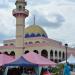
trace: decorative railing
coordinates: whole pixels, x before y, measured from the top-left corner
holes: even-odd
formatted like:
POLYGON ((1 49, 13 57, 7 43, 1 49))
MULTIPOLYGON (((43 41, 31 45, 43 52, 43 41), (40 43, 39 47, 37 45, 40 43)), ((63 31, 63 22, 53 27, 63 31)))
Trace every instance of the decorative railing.
POLYGON ((24 14, 29 15, 29 11, 26 9, 22 10, 14 9, 13 11, 13 15, 16 14, 20 13, 24 14))

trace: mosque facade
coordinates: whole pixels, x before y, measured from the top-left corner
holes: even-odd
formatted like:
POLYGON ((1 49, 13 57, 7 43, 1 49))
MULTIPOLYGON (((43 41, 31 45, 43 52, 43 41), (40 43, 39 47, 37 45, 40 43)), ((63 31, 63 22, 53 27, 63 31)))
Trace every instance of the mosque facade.
MULTIPOLYGON (((13 57, 18 56, 20 56, 29 52, 32 51, 41 55, 51 60, 57 62, 61 62, 59 61, 65 60, 66 56, 66 50, 64 45, 62 45, 62 42, 58 41, 48 38, 47 34, 43 28, 37 25, 35 25, 35 23, 32 25, 28 27, 24 27, 26 26, 25 24, 25 20, 27 16, 28 18, 29 12, 25 7, 27 4, 25 0, 16 0, 15 6, 16 4, 16 9, 14 9, 12 13, 13 15, 16 19, 16 39, 6 40, 3 41, 3 46, 0 46, 0 53, 2 53, 13 56, 13 57)), ((67 50, 68 56, 71 54, 75 55, 75 48, 72 48, 68 47, 67 50)))

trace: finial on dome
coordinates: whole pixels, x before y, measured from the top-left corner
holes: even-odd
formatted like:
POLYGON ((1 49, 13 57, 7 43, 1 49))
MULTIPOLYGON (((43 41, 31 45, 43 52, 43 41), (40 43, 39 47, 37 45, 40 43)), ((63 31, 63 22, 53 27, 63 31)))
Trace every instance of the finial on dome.
POLYGON ((18 1, 26 1, 24 0, 15 0, 18 1))
POLYGON ((35 16, 34 14, 34 18, 33 21, 34 19, 33 23, 35 26, 35 16))
POLYGON ((27 2, 24 0, 17 0, 15 1, 22 2, 27 2))

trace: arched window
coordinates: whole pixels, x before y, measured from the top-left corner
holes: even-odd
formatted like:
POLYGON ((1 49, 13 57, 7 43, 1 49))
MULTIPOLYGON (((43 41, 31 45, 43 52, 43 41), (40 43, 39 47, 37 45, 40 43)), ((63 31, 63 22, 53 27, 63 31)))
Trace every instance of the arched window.
POLYGON ((65 53, 63 51, 62 56, 63 61, 65 58, 65 53))
POLYGON ((53 61, 53 58, 49 59, 52 61, 53 61))
POLYGON ((19 6, 19 10, 22 10, 22 6, 20 4, 19 6))
POLYGON ((48 58, 48 54, 47 50, 42 50, 41 53, 41 55, 47 58, 48 58))
POLYGON ((58 61, 59 60, 55 59, 55 63, 58 63, 58 61))
POLYGON ((8 44, 4 44, 4 46, 8 46, 8 44))
POLYGON ((41 37, 41 35, 39 33, 35 36, 37 37, 41 37))
POLYGON ((13 46, 15 44, 12 43, 9 45, 13 46))
POLYGON ((28 50, 23 53, 26 54, 30 52, 28 50))
POLYGON ((61 57, 61 51, 59 51, 59 57, 61 57))
POLYGON ((55 51, 55 57, 57 57, 57 51, 55 51))
POLYGON ((32 32, 31 37, 35 37, 35 33, 33 33, 32 32))
POLYGON ((37 43, 41 43, 38 41, 34 42, 37 43))
POLYGON ((10 54, 6 51, 6 52, 3 53, 7 55, 8 55, 10 54))
POLYGON ((42 41, 42 43, 47 43, 44 41, 42 41))
POLYGON ((13 51, 11 51, 10 54, 11 56, 15 56, 15 52, 13 51))
POLYGON ((53 55, 53 50, 51 50, 50 52, 50 56, 52 59, 53 55))
POLYGON ((26 41, 25 44, 28 44, 26 41))
POLYGON ((46 37, 44 36, 46 35, 42 34, 43 37, 46 37))
POLYGON ((38 54, 38 50, 37 50, 32 51, 38 54))
POLYGON ((32 42, 29 42, 29 44, 32 44, 32 42))
POLYGON ((25 38, 27 38, 31 36, 29 34, 25 34, 25 38))
POLYGON ((61 62, 61 59, 59 59, 59 62, 61 62))
POLYGON ((23 10, 25 10, 25 7, 23 7, 23 10))
POLYGON ((47 37, 47 35, 43 34, 42 33, 42 37, 47 37))

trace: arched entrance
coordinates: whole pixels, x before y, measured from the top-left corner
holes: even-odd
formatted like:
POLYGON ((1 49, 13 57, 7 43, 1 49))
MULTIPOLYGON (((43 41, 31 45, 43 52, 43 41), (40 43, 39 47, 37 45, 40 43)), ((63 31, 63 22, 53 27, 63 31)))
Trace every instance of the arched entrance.
POLYGON ((55 59, 55 63, 58 63, 58 59, 55 59))
POLYGON ((53 58, 53 50, 51 50, 50 53, 50 57, 53 58))
POLYGON ((33 52, 37 53, 38 54, 39 54, 38 50, 34 50, 33 52))
POLYGON ((46 51, 45 49, 41 51, 41 55, 47 58, 48 58, 48 54, 47 49, 46 51))
POLYGON ((26 54, 30 52, 27 50, 23 53, 26 54))
POLYGON ((11 51, 10 54, 11 56, 15 56, 15 52, 13 51, 11 51))
POLYGON ((10 54, 6 51, 5 50, 4 54, 8 55, 10 54))
POLYGON ((50 60, 53 61, 53 50, 51 50, 50 53, 50 60))
POLYGON ((59 51, 59 56, 61 59, 61 51, 59 51))
POLYGON ((57 57, 57 51, 55 51, 55 57, 57 57))
POLYGON ((63 51, 62 56, 62 60, 66 59, 65 58, 65 53, 63 51))
POLYGON ((0 52, 1 55, 3 53, 1 52, 0 52))

